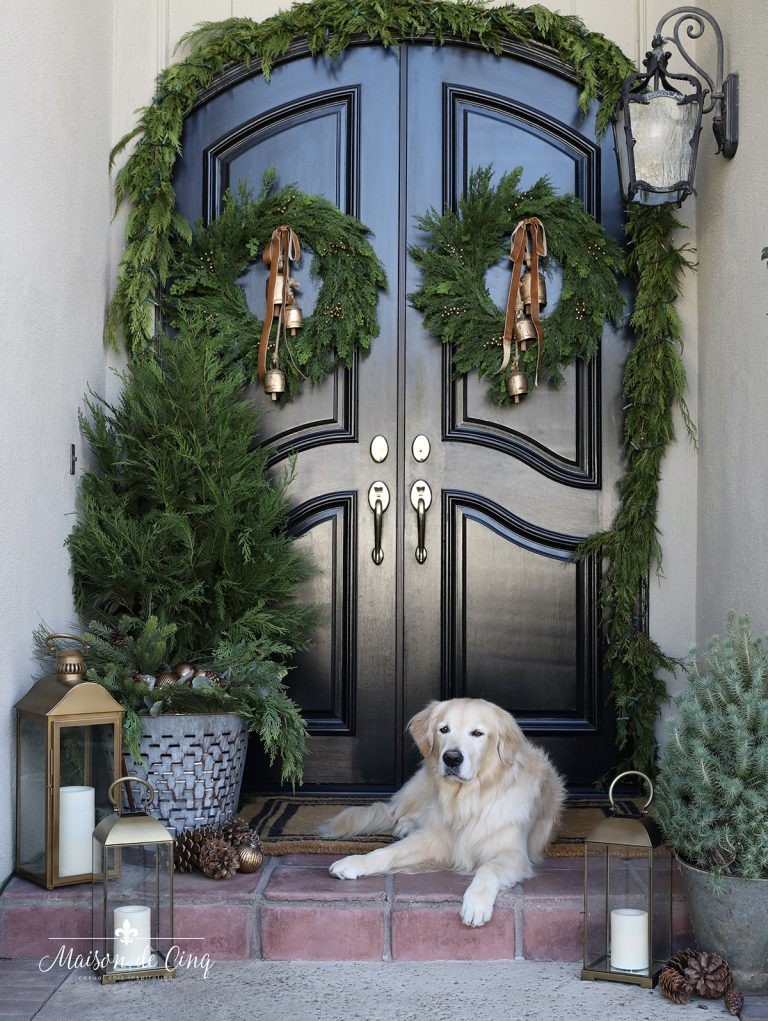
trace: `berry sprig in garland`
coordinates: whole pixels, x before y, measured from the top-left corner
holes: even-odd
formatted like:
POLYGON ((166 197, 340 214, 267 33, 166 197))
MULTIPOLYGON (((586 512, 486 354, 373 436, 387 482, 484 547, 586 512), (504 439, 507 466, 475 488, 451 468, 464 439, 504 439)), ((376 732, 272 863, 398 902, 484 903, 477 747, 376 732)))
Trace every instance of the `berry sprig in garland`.
MULTIPOLYGON (((259 261, 275 227, 288 223, 313 255, 310 274, 323 278, 313 313, 305 318, 296 338, 284 338, 280 348, 280 366, 286 376, 285 400, 299 393, 303 379, 316 384, 340 362, 350 367, 356 352, 366 352, 379 330, 376 314, 378 291, 387 285, 384 270, 368 240, 370 230, 353 217, 341 212, 325 198, 303 194, 292 184, 275 191, 275 171, 265 173, 262 189, 255 199, 244 187, 236 196, 227 192, 220 215, 208 225, 197 225, 189 244, 177 244, 169 275, 170 284, 163 302, 164 316, 171 326, 190 325, 204 330, 229 363, 236 362, 249 378, 255 377, 262 324, 250 309, 238 280, 251 263, 259 261)), ((270 345, 274 345, 277 326, 273 324, 270 345)))
MULTIPOLYGON (((520 191, 521 167, 503 175, 495 186, 492 182, 492 167, 477 169, 470 177, 466 197, 459 200, 458 210, 447 209, 442 215, 433 209, 416 222, 426 235, 425 245, 410 249, 422 271, 422 285, 410 298, 414 307, 423 312, 425 328, 438 339, 452 346, 453 365, 459 374, 475 371, 491 381, 490 394, 498 404, 512 403, 506 387, 513 365, 502 369, 502 341, 505 313, 491 298, 484 279, 488 269, 509 253, 509 237, 518 222, 527 217, 539 217, 545 226, 550 258, 562 267, 562 289, 556 308, 542 320, 544 337, 541 354, 541 373, 554 387, 563 383, 562 368, 581 358, 589 359, 597 352, 606 319, 618 325, 623 316, 623 302, 616 279, 624 263, 618 246, 586 212, 576 196, 557 194, 545 177, 526 191, 520 191)), ((535 384, 538 352, 535 341, 522 352, 520 362, 531 390, 535 384)))

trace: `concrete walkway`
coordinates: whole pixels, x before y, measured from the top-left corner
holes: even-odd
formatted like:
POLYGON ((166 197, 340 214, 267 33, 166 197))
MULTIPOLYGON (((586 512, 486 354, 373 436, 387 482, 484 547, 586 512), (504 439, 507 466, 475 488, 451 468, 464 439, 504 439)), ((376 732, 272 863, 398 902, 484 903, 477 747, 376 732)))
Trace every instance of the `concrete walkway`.
MULTIPOLYGON (((264 1021, 417 1021, 608 1021, 701 1021, 729 1017, 722 1003, 697 999, 685 1007, 672 1004, 657 992, 621 984, 581 982, 577 965, 566 963, 512 962, 337 963, 246 961, 214 963, 206 979, 201 970, 191 970, 171 980, 146 980, 102 986, 88 971, 72 971, 54 991, 40 989, 44 1002, 27 1002, 26 1013, 6 1012, 13 1000, 14 975, 3 967, 23 963, 0 961, 0 1017, 41 1021, 105 1021, 139 1016, 143 1021, 210 1021, 211 1017, 252 1018, 264 1021)), ((55 976, 47 975, 49 987, 55 985, 55 976)), ((23 962, 35 968, 37 962, 23 962)))

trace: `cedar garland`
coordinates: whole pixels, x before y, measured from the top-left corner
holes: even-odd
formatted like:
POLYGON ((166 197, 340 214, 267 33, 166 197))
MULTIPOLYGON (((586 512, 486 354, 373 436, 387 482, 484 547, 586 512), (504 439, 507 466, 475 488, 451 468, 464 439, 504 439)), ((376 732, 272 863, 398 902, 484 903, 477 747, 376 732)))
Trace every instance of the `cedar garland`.
MULTIPOLYGON (((132 209, 126 228, 126 245, 106 325, 106 338, 115 346, 121 334, 129 354, 148 348, 154 341, 154 304, 169 278, 174 250, 192 244, 192 230, 176 210, 172 174, 180 149, 184 119, 203 90, 225 69, 243 62, 268 78, 273 65, 302 39, 312 55, 335 59, 360 36, 387 46, 420 39, 440 45, 451 39, 476 42, 490 52, 501 53, 504 41, 549 46, 575 70, 581 89, 579 104, 583 114, 597 101, 597 132, 602 135, 608 125, 625 77, 636 69, 616 45, 598 33, 589 32, 579 18, 557 14, 537 5, 522 9, 512 5, 491 8, 471 0, 361 0, 309 0, 258 24, 242 17, 202 25, 182 40, 192 44, 189 56, 161 73, 152 103, 141 111, 139 122, 113 149, 112 160, 137 136, 137 144, 116 178, 116 203, 130 202, 132 209)), ((654 671, 675 665, 645 634, 637 609, 638 594, 652 565, 661 563, 655 524, 660 463, 672 434, 672 407, 679 401, 688 429, 693 430, 683 402, 685 378, 678 350, 679 322, 671 304, 679 292, 680 273, 691 263, 670 238, 678 225, 668 205, 631 210, 626 233, 635 247, 628 262, 638 285, 632 323, 639 340, 626 365, 624 391, 629 405, 624 425, 629 470, 621 485, 622 508, 612 529, 591 538, 581 547, 581 555, 603 551, 610 559, 603 600, 608 618, 608 661, 619 719, 618 747, 630 753, 635 768, 654 770, 654 720, 667 692, 654 671)))

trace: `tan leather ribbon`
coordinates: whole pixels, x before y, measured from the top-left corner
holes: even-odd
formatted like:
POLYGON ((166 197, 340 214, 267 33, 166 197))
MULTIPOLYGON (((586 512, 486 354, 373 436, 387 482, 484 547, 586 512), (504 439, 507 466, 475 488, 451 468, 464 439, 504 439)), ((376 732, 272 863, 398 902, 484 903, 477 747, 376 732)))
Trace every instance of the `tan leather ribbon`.
POLYGON ((547 255, 546 234, 541 220, 535 216, 520 220, 512 233, 509 259, 512 263, 512 275, 507 303, 502 341, 503 351, 503 360, 498 372, 502 372, 508 365, 511 357, 515 320, 515 307, 519 302, 519 295, 523 266, 526 261, 530 262, 528 270, 531 275, 531 318, 535 326, 537 337, 537 364, 536 375, 538 379, 543 343, 543 331, 540 318, 539 299, 539 258, 547 255))
POLYGON ((269 268, 265 314, 258 352, 258 379, 264 380, 267 368, 267 357, 271 328, 274 317, 275 297, 278 272, 282 271, 284 278, 283 305, 286 294, 291 262, 300 260, 301 254, 300 243, 296 234, 288 225, 280 225, 274 231, 264 250, 263 261, 269 268))

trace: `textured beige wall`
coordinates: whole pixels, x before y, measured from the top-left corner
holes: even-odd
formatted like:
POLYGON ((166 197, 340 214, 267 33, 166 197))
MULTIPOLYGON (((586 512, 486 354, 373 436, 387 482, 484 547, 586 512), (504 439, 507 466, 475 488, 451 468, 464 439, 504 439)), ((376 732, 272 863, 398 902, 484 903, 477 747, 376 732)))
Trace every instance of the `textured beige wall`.
POLYGON ((732 162, 714 154, 715 146, 708 127, 703 134, 702 156, 698 174, 699 284, 698 316, 700 361, 699 396, 700 449, 697 640, 702 644, 714 632, 722 633, 727 609, 750 613, 758 633, 768 630, 768 463, 766 455, 768 431, 768 270, 759 255, 768 242, 768 108, 765 85, 765 61, 768 50, 768 7, 763 0, 709 0, 708 9, 718 18, 725 38, 726 68, 740 74, 740 142, 732 162))
POLYGON ((112 3, 105 0, 38 0, 33 5, 20 2, 0 4, 0 37, 4 41, 0 80, 3 155, 0 161, 0 188, 5 196, 0 244, 0 391, 0 527, 2 534, 0 578, 0 884, 13 866, 15 766, 15 702, 29 688, 34 671, 31 634, 41 618, 60 629, 72 620, 68 555, 62 545, 71 527, 77 479, 69 474, 69 443, 81 445, 76 414, 87 382, 98 390, 103 387, 105 361, 101 333, 109 276, 108 235, 111 205, 107 158, 110 143, 112 3))

